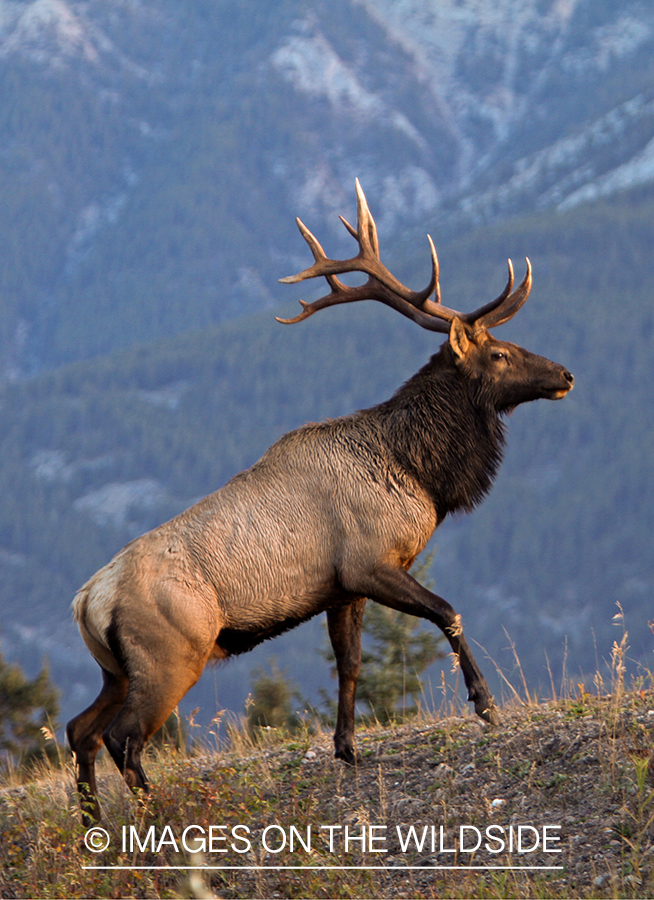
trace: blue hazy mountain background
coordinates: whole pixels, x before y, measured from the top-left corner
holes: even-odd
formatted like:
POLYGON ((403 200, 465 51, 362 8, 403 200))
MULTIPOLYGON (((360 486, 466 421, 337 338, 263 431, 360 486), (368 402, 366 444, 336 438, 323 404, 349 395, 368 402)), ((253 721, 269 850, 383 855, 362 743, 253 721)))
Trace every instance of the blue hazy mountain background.
MULTIPOLYGON (((629 631, 633 671, 652 669, 652 434, 654 183, 654 10, 646 2, 559 0, 552 2, 385 0, 213 2, 16 0, 0 3, 0 483, 0 594, 2 651, 33 674, 46 657, 65 696, 64 717, 94 697, 100 678, 70 619, 69 604, 77 587, 127 541, 224 483, 289 428, 381 401, 425 362, 439 340, 374 304, 330 310, 299 326, 282 328, 273 317, 319 295, 320 286, 282 287, 276 279, 304 268, 311 257, 293 222, 300 214, 333 256, 351 255, 353 245, 336 215, 355 218, 353 184, 360 177, 378 223, 384 262, 414 288, 428 281, 427 230, 440 250, 444 303, 466 310, 499 293, 511 255, 521 278, 524 255, 535 265, 533 297, 501 335, 566 364, 577 376, 575 391, 562 402, 521 407, 510 420, 507 458, 492 495, 474 515, 448 522, 435 536, 434 587, 462 613, 468 633, 507 671, 514 666, 509 637, 534 688, 567 673, 590 678, 610 654, 619 602, 629 631)), ((188 703, 242 709, 250 670, 273 654, 312 697, 329 678, 321 622, 315 621, 205 676, 188 703)))

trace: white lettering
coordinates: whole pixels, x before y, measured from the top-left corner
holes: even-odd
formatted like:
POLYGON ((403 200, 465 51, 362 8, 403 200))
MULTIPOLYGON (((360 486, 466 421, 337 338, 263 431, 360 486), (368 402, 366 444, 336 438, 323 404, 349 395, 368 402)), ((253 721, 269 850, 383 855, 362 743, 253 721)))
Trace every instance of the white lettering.
POLYGON ((422 837, 419 839, 414 825, 409 826, 405 837, 402 832, 402 826, 398 825, 396 828, 401 849, 403 853, 407 852, 410 842, 413 841, 418 852, 422 852, 424 843, 428 832, 428 826, 423 827, 422 837))
POLYGON ((386 847, 380 847, 378 848, 373 846, 375 842, 386 842, 386 835, 384 834, 377 835, 374 831, 381 830, 386 831, 387 826, 383 825, 371 825, 369 828, 369 852, 378 853, 382 853, 386 851, 386 847))
POLYGON ((174 848, 175 852, 179 852, 179 847, 176 840, 170 825, 166 825, 163 830, 157 848, 157 853, 160 853, 162 846, 169 845, 174 848))
POLYGON ((294 851, 294 835, 305 851, 309 853, 311 852, 311 825, 308 825, 306 829, 306 844, 295 826, 291 824, 290 833, 290 851, 294 851))
POLYGON ((182 837, 182 844, 186 853, 206 853, 206 839, 204 830, 201 826, 193 825, 185 827, 182 837), (202 836, 198 836, 191 839, 195 845, 191 846, 187 843, 187 834, 192 830, 196 830, 200 832, 202 836))
POLYGON ((518 853, 530 853, 535 851, 539 847, 540 841, 540 836, 538 831, 535 827, 527 825, 520 825, 518 828, 518 853), (530 847, 523 847, 523 833, 529 831, 535 835, 535 843, 530 847))
POLYGON ((237 825, 232 828, 232 837, 237 840, 243 842, 246 846, 242 849, 236 846, 232 842, 231 846, 234 851, 240 853, 245 853, 251 850, 251 843, 249 839, 236 833, 238 829, 244 830, 247 834, 251 833, 249 827, 244 825, 237 825))
POLYGON ((560 832, 561 826, 549 825, 545 825, 543 828, 543 852, 550 853, 561 853, 562 851, 560 848, 556 849, 547 847, 549 841, 555 841, 557 842, 561 840, 560 835, 552 835, 550 836, 547 834, 548 830, 556 830, 560 832))
POLYGON ((329 852, 332 853, 334 852, 334 845, 333 847, 334 839, 334 830, 341 830, 343 826, 337 825, 321 825, 321 830, 329 830, 329 852))
POLYGON ((497 848, 490 846, 488 842, 485 845, 486 849, 491 853, 499 853, 503 851, 505 847, 505 842, 502 838, 505 832, 503 827, 499 825, 492 825, 486 828, 486 835, 489 840, 495 842, 500 845, 497 848), (496 836, 490 832, 497 831, 502 836, 496 836))
POLYGON ((284 849, 286 845, 287 839, 285 831, 281 826, 273 824, 266 827, 262 834, 262 845, 267 852, 273 853, 277 853, 284 849), (268 846, 267 839, 268 832, 272 831, 274 829, 281 832, 281 842, 280 846, 276 848, 272 848, 268 846))
POLYGON ((227 846, 220 846, 226 843, 227 838, 225 832, 227 827, 223 825, 212 825, 209 829, 209 852, 210 854, 227 852, 227 846))
POLYGON ((461 825, 459 829, 459 850, 463 853, 473 853, 478 850, 481 845, 482 837, 481 833, 477 827, 468 825, 461 825), (474 847, 469 848, 464 846, 465 842, 464 836, 466 831, 472 831, 476 834, 477 842, 474 847))
POLYGON ((362 825, 362 833, 359 835, 350 835, 349 830, 349 826, 345 825, 345 834, 344 849, 347 854, 349 851, 349 842, 361 841, 361 852, 366 853, 366 826, 362 825))
POLYGON ((135 826, 131 825, 130 828, 130 852, 134 852, 134 844, 136 844, 141 852, 144 852, 149 849, 153 852, 155 851, 155 829, 154 825, 150 826, 142 844, 141 843, 138 831, 135 826), (150 847, 148 848, 148 841, 150 843, 150 847))
POLYGON ((441 824, 440 829, 440 846, 439 853, 456 853, 456 847, 450 848, 446 848, 443 846, 444 838, 444 828, 441 824))

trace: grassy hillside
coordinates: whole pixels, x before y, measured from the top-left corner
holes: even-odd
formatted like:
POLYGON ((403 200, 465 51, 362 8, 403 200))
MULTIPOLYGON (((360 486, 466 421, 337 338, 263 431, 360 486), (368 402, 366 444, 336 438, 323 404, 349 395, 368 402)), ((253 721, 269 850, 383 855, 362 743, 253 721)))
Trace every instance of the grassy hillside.
POLYGON ((39 781, 0 790, 0 892, 3 897, 372 897, 564 898, 652 896, 653 886, 654 805, 652 747, 654 694, 649 681, 625 693, 618 668, 612 695, 600 697, 575 690, 572 697, 542 704, 516 703, 504 709, 501 726, 491 729, 444 703, 439 717, 421 717, 401 726, 359 730, 359 764, 352 770, 332 758, 331 736, 309 724, 293 737, 267 732, 258 746, 234 729, 231 746, 211 750, 206 746, 189 755, 169 748, 151 751, 145 764, 154 782, 150 795, 141 802, 128 794, 115 768, 104 766, 100 779, 105 833, 87 834, 81 824, 70 770, 43 770, 39 781))

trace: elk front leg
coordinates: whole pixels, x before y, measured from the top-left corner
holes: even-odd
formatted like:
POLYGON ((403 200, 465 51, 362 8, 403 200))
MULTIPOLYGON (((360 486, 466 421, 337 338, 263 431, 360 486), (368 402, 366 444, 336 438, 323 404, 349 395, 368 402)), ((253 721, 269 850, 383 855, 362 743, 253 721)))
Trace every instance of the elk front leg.
POLYGON ((356 761, 354 746, 355 694, 361 664, 361 633, 362 621, 366 598, 360 598, 345 606, 327 610, 328 630, 336 662, 339 683, 337 720, 334 736, 335 756, 353 766, 356 761))
POLYGON ((488 685, 471 652, 463 633, 460 617, 445 600, 421 585, 403 569, 381 564, 363 576, 354 576, 351 588, 353 592, 361 593, 385 606, 431 621, 443 631, 458 659, 468 692, 468 699, 474 703, 476 713, 487 722, 496 725, 500 719, 488 685))

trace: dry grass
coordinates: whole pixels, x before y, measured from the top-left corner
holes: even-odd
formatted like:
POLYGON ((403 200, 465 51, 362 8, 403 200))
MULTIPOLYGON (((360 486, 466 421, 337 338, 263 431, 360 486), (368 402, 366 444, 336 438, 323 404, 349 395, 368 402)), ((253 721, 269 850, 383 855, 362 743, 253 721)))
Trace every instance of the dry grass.
POLYGON ((293 737, 268 730, 258 742, 233 723, 228 749, 213 747, 191 756, 168 747, 150 752, 146 763, 154 788, 144 801, 128 793, 113 766, 103 762, 99 775, 109 849, 95 854, 86 848, 70 768, 45 768, 30 785, 9 784, 0 793, 0 896, 5 897, 444 897, 641 897, 654 895, 654 795, 650 760, 654 743, 654 693, 649 676, 625 687, 626 637, 614 644, 608 686, 598 677, 592 690, 577 684, 553 700, 538 704, 522 684, 504 707, 500 726, 489 729, 468 713, 444 708, 440 717, 421 716, 406 724, 358 730, 359 765, 351 770, 332 758, 331 733, 308 725, 293 737), (562 853, 489 852, 499 847, 485 833, 489 826, 552 827, 562 853), (477 852, 439 852, 440 826, 444 831, 443 850, 455 849, 461 825, 478 828, 485 838, 477 852), (374 825, 378 852, 362 851, 360 836, 374 825), (411 825, 419 840, 427 827, 423 848, 400 846, 411 825), (214 831, 214 846, 195 847, 193 837, 210 834, 210 826, 225 826, 214 831), (272 852, 283 837, 289 842, 293 826, 294 849, 272 852), (134 827, 143 847, 121 843, 134 827), (297 842, 311 829, 311 853, 297 842), (526 865, 562 867, 536 870, 507 868, 526 865), (244 866, 304 866, 270 870, 244 866), (239 866, 240 870, 210 869, 206 866, 239 866), (181 837, 188 826, 198 826, 187 833, 187 851, 181 837), (252 842, 248 853, 236 852, 245 848, 244 835, 252 842), (271 851, 262 847, 265 828, 271 851), (343 839, 347 827, 350 844, 347 853, 343 839), (375 870, 342 867, 373 865, 375 870), (431 846, 431 825, 437 841, 431 846))

